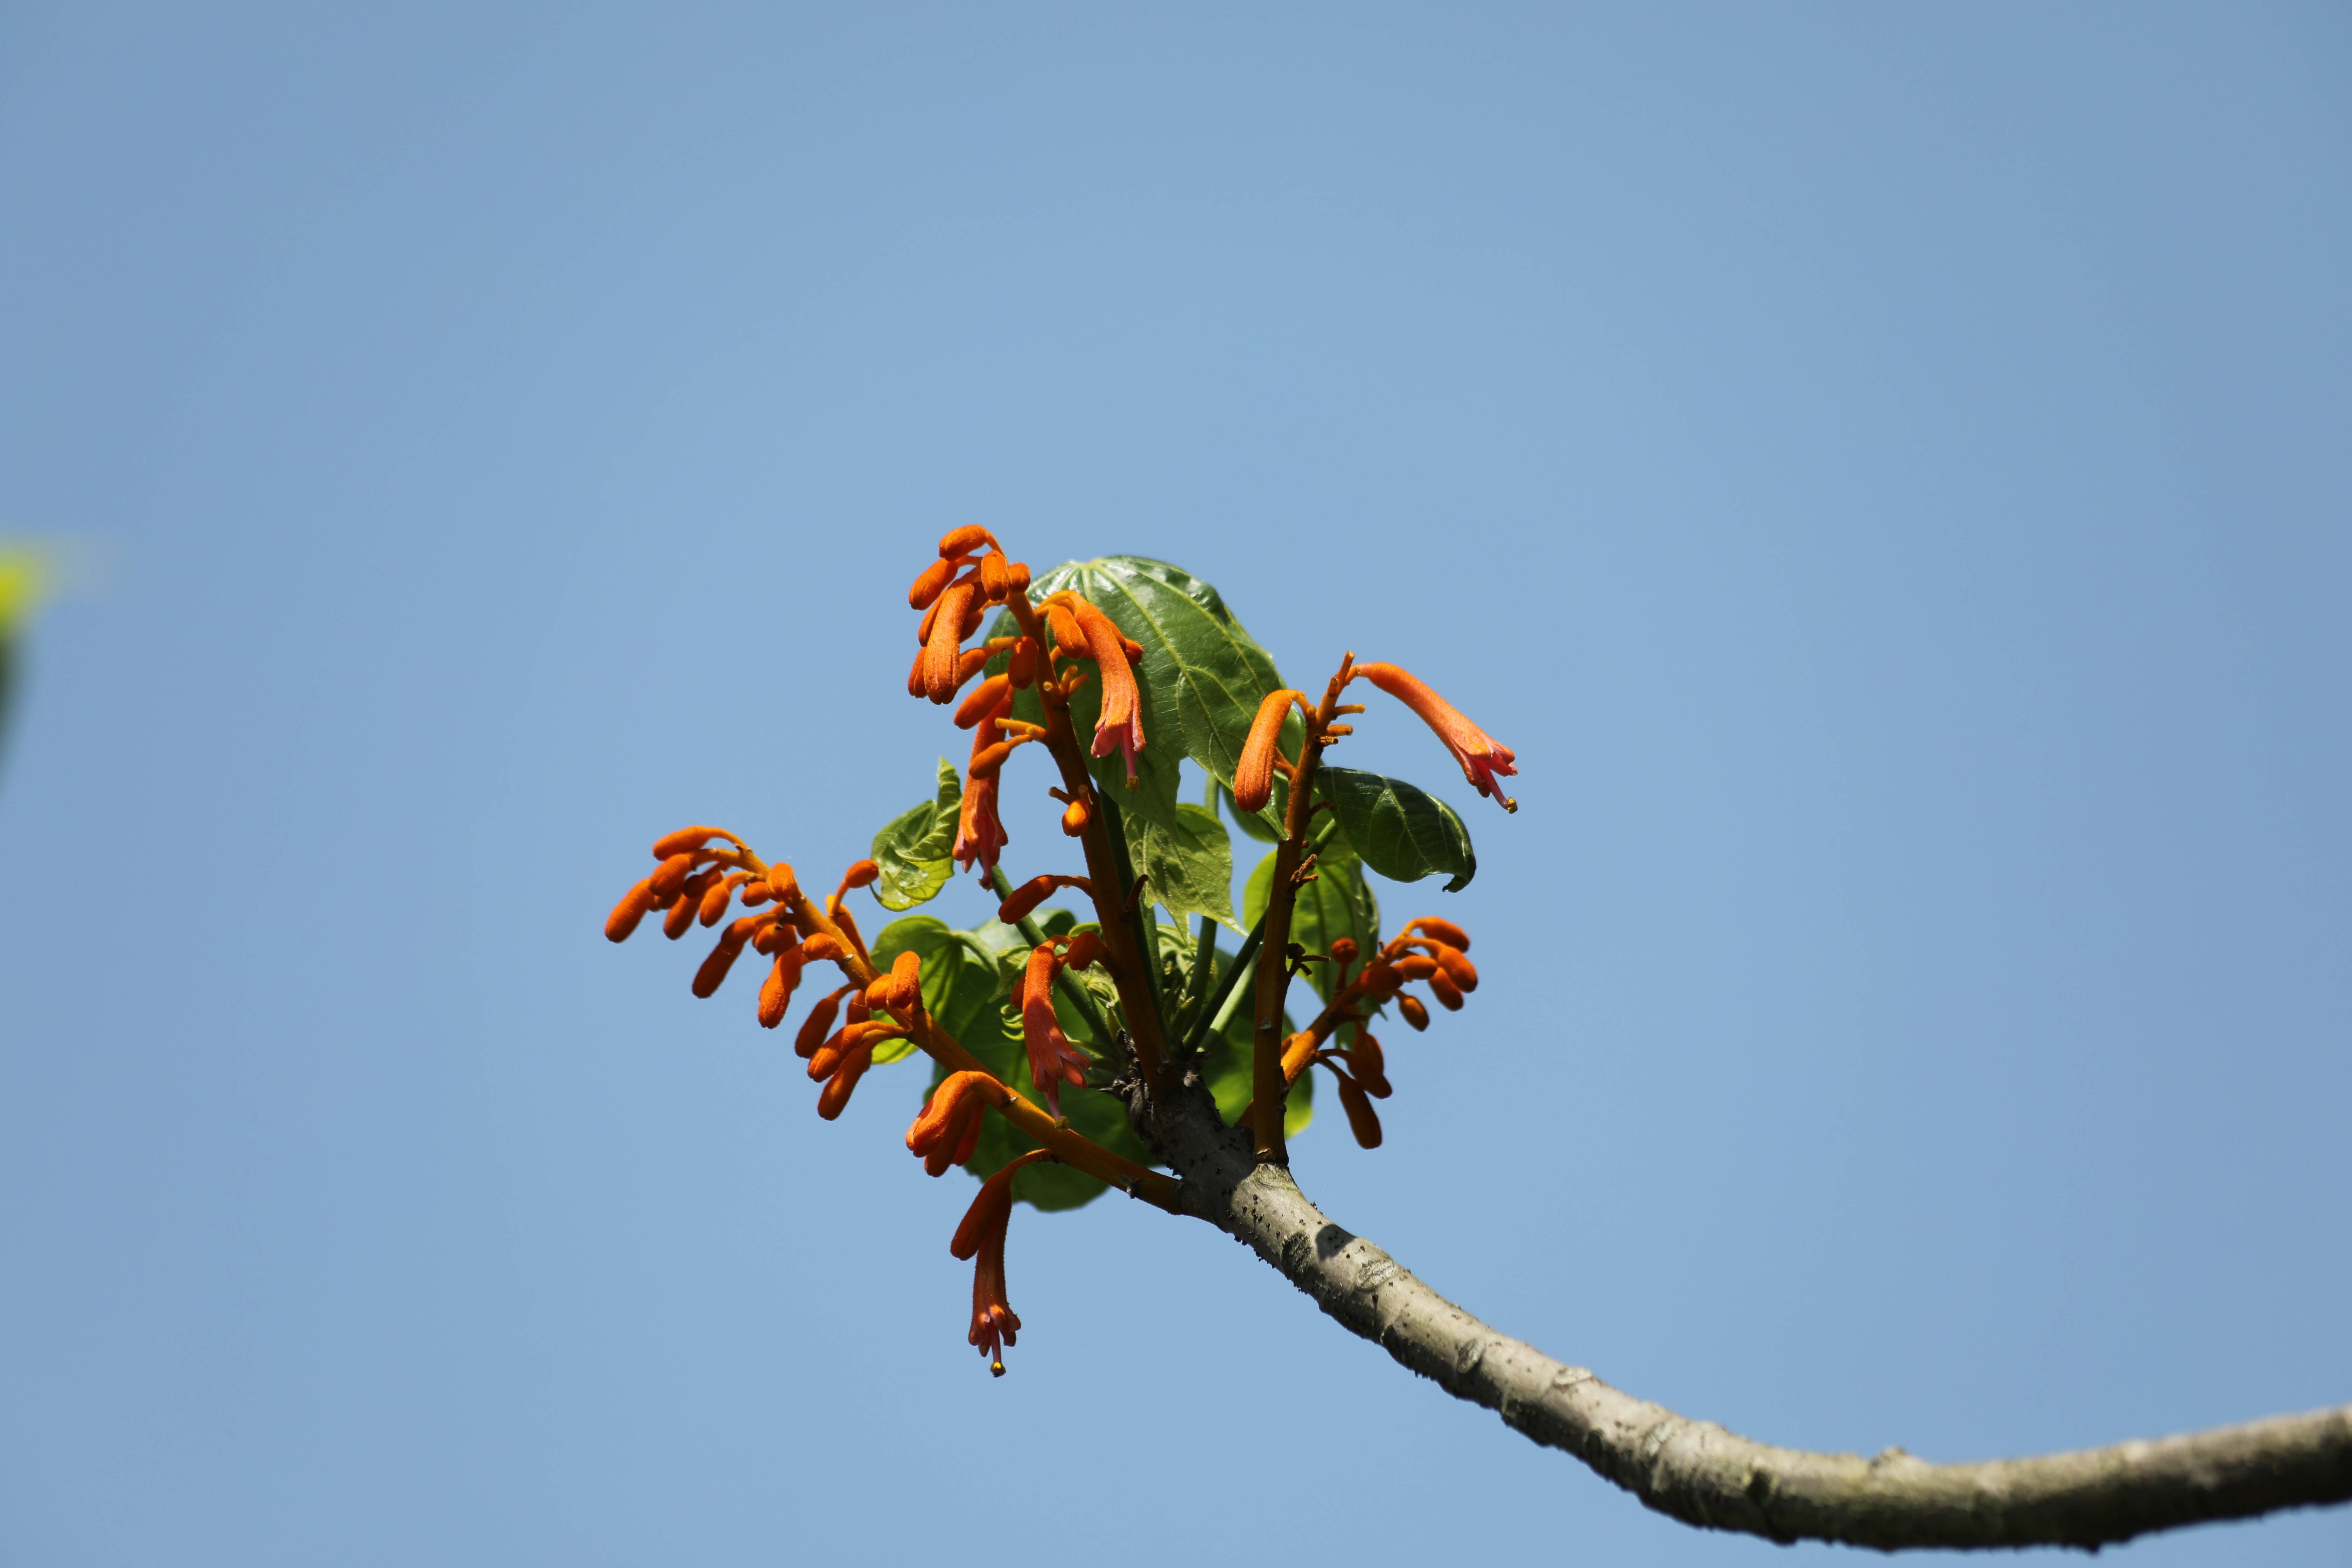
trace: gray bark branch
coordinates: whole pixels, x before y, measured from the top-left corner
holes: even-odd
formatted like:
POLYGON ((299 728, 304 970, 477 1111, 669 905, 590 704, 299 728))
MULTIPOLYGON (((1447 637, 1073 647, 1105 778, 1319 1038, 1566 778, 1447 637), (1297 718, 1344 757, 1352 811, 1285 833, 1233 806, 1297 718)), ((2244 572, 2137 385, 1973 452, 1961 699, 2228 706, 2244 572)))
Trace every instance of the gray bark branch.
POLYGON ((1570 1453, 1654 1510, 1697 1526, 1750 1533, 1783 1542, 1810 1538, 1882 1549, 2097 1546, 2153 1531, 2352 1499, 2352 1404, 2181 1436, 2019 1459, 1933 1465, 1892 1448, 1873 1458, 1769 1447, 1636 1398, 1493 1329, 1439 1295, 1380 1248, 1327 1219, 1280 1167, 1257 1165, 1248 1139, 1223 1127, 1206 1094, 1193 1085, 1134 1105, 1139 1128, 1182 1180, 1182 1209, 1242 1240, 1343 1325, 1457 1397, 1490 1408, 1531 1440, 1570 1453))

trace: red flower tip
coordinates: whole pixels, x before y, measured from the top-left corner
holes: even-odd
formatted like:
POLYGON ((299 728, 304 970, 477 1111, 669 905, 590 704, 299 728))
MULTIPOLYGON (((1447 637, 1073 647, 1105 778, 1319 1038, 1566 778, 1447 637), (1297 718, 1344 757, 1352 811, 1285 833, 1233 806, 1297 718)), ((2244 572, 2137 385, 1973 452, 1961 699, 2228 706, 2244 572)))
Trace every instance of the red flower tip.
POLYGON ((1477 793, 1496 799, 1507 811, 1516 812, 1516 801, 1503 795, 1495 778, 1516 774, 1515 752, 1493 740, 1422 681, 1401 668, 1381 662, 1355 665, 1354 672, 1413 710, 1446 746, 1477 793))

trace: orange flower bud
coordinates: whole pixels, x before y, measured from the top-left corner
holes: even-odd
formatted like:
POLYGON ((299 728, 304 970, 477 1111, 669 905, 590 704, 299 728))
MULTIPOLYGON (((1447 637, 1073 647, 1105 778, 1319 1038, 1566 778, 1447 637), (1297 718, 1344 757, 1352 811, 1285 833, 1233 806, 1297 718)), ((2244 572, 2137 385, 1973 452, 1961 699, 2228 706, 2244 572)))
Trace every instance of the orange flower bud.
POLYGON ((1428 1027, 1429 1017, 1425 1005, 1417 998, 1407 994, 1397 998, 1402 1015, 1410 1026, 1417 1031, 1423 1031, 1428 1027))
POLYGON ((713 926, 724 915, 731 901, 735 888, 750 878, 748 872, 736 871, 712 884, 699 900, 698 923, 706 927, 713 926))
POLYGON ((1364 1089, 1354 1079, 1334 1068, 1341 1102, 1355 1138, 1360 1147, 1369 1150, 1379 1148, 1382 1141, 1382 1131, 1379 1119, 1364 1089))
POLYGON ((788 905, 799 900, 801 894, 793 868, 778 860, 770 864, 765 879, 771 896, 781 905, 788 905))
POLYGON ((1353 938, 1342 937, 1332 942, 1328 951, 1328 955, 1333 963, 1342 968, 1351 965, 1359 955, 1359 946, 1353 938))
POLYGON ((1074 615, 1060 603, 1049 603, 1045 607, 1045 616, 1059 656, 1065 658, 1085 656, 1089 652, 1087 638, 1074 615))
POLYGON ((1009 684, 1015 689, 1027 689, 1036 683, 1041 653, 1035 641, 1024 636, 1016 643, 1012 652, 1008 672, 1009 684))
POLYGON ((1275 761, 1282 727, 1294 700, 1302 699, 1302 694, 1286 689, 1271 691, 1260 702, 1232 782, 1232 793, 1239 811, 1255 814, 1264 809, 1270 799, 1275 761))
POLYGON ((1045 874, 1034 877, 1018 887, 1000 903, 996 917, 1003 924, 1013 925, 1030 915, 1045 900, 1062 888, 1076 888, 1093 897, 1092 884, 1087 878, 1045 874))
POLYGON ((983 526, 974 524, 961 527, 951 531, 940 541, 939 552, 942 559, 976 552, 984 546, 997 546, 992 534, 983 526))
POLYGON ((1391 961, 1389 966, 1407 981, 1433 979, 1439 972, 1435 960, 1421 954, 1409 954, 1391 961))
POLYGON ((841 883, 841 892, 870 887, 879 878, 880 870, 877 863, 870 859, 861 859, 845 869, 841 883))
POLYGON ((1495 776, 1516 774, 1515 753, 1493 740, 1422 681, 1399 667, 1382 663, 1355 665, 1354 672, 1412 709, 1445 745, 1478 793, 1494 798, 1508 811, 1516 812, 1516 802, 1502 794, 1495 776))
POLYGON ((1432 937, 1402 937, 1390 943, 1391 950, 1399 951, 1412 947, 1423 948, 1459 991, 1465 993, 1475 990, 1478 981, 1477 972, 1469 960, 1457 950, 1432 937))
POLYGON ((706 826, 697 826, 684 828, 665 836, 654 844, 652 853, 656 859, 665 859, 700 849, 712 837, 724 837, 740 843, 724 830, 706 826))
POLYGON ((988 555, 981 561, 979 580, 983 599, 992 602, 1003 602, 1012 591, 1009 564, 1001 553, 988 555))
POLYGON ((1438 917, 1419 917, 1406 923, 1405 932, 1419 931, 1436 941, 1465 953, 1471 944, 1469 937, 1458 925, 1438 917))
POLYGON ((627 939, 654 904, 649 878, 634 885, 615 906, 608 917, 604 929, 608 940, 617 943, 627 939))
POLYGON ((1439 1002, 1449 1011, 1460 1011, 1464 1005, 1463 993, 1449 975, 1442 969, 1438 969, 1427 977, 1429 987, 1439 1002))
POLYGON ((740 902, 748 909, 771 901, 772 894, 764 880, 754 879, 746 881, 739 890, 740 902))
POLYGON ((905 1137, 908 1151, 924 1159, 926 1172, 933 1177, 941 1176, 949 1166, 967 1163, 974 1154, 986 1107, 1004 1102, 1005 1089, 985 1072, 963 1071, 950 1075, 934 1089, 905 1137))
POLYGON ((698 910, 701 898, 709 884, 717 879, 698 878, 689 881, 672 900, 665 919, 664 929, 666 936, 672 940, 679 939, 692 927, 698 910))
POLYGON ((1066 836, 1073 837, 1083 837, 1090 817, 1090 810, 1086 801, 1080 800, 1070 804, 1062 816, 1061 826, 1066 836))
POLYGON ((925 693, 923 676, 927 649, 919 647, 908 676, 907 689, 909 697, 922 697, 925 693))
POLYGON ((692 983, 692 993, 698 998, 707 998, 713 994, 725 979, 745 945, 744 940, 736 937, 732 926, 719 941, 699 968, 692 983))
POLYGON ((959 689, 982 670, 993 656, 983 644, 963 651, 959 657, 956 673, 956 681, 959 689))
POLYGON ((966 697, 954 716, 954 724, 961 729, 971 729, 983 720, 992 717, 1000 707, 1005 704, 1013 683, 1007 674, 1000 674, 985 679, 966 697))
POLYGON ((840 961, 847 956, 847 950, 841 942, 829 932, 820 931, 807 937, 802 944, 808 958, 813 961, 840 961))
POLYGON ((908 597, 910 609, 928 610, 961 567, 969 563, 964 559, 943 558, 926 566, 910 585, 908 597))
POLYGON ((781 1023, 799 982, 805 958, 799 947, 790 946, 780 951, 759 995, 758 1020, 762 1027, 773 1029, 781 1023))
POLYGON ((996 742, 975 752, 971 760, 967 770, 970 777, 976 780, 990 779, 997 774, 1013 749, 1021 742, 1017 739, 996 742))
POLYGON ((872 1063, 873 1047, 869 1044, 847 1053, 827 1081, 819 1098, 817 1109, 821 1118, 829 1121, 837 1119, 845 1109, 857 1084, 872 1063))
POLYGON ((1031 584, 1031 573, 1027 563, 1020 562, 1010 562, 1006 567, 1009 595, 1025 595, 1031 584))
POLYGON ((655 897, 666 902, 681 889, 697 864, 697 856, 691 852, 681 852, 667 858, 648 879, 649 888, 655 897))
POLYGON ((1380 998, 1394 994, 1405 982, 1405 977, 1399 973, 1393 966, 1384 960, 1376 960, 1367 965, 1362 974, 1358 978, 1357 984, 1366 995, 1380 998))
POLYGON ((1084 970, 1106 957, 1107 948, 1099 929, 1079 931, 1071 938, 1064 955, 1064 962, 1070 968, 1084 970))
POLYGON ((1384 1073, 1384 1053, 1376 1037, 1360 1027, 1356 1040, 1348 1049, 1356 1079, 1370 1098, 1388 1099, 1393 1091, 1384 1073))
POLYGON ((795 1041, 795 1054, 803 1059, 810 1058, 829 1036, 840 1002, 856 986, 845 985, 819 999, 799 1030, 795 1041))

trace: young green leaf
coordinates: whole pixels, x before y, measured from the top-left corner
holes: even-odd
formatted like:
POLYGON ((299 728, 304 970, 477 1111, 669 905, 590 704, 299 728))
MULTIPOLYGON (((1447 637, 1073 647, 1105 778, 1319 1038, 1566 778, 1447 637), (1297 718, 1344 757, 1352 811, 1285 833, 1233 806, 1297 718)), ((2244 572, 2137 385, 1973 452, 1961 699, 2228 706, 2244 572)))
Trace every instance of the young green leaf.
POLYGON ((1346 840, 1370 868, 1395 881, 1413 881, 1438 872, 1449 876, 1444 890, 1460 891, 1475 876, 1476 862, 1466 826, 1452 807, 1412 784, 1370 773, 1326 766, 1318 771, 1317 796, 1331 803, 1346 840))
POLYGON ((881 869, 873 892, 885 908, 895 911, 908 910, 936 896, 955 870, 952 850, 957 832, 961 796, 960 773, 943 757, 938 763, 938 782, 934 799, 914 806, 887 824, 873 839, 871 857, 881 869))
POLYGON ((1177 806, 1175 826, 1165 827, 1134 813, 1122 817, 1129 837, 1130 858, 1137 871, 1147 878, 1146 896, 1169 910, 1181 925, 1188 915, 1201 912, 1239 932, 1244 929, 1234 921, 1231 901, 1233 868, 1231 838, 1213 811, 1187 804, 1177 806))

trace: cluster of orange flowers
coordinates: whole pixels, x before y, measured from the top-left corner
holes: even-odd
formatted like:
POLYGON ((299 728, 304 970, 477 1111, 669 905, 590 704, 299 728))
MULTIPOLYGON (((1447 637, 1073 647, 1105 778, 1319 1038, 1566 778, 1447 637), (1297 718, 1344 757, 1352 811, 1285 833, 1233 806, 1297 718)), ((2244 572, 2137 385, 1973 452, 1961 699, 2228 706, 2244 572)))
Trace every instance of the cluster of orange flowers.
MULTIPOLYGON (((1032 1083, 1046 1105, 1044 1113, 985 1069, 924 1012, 919 956, 907 952, 880 972, 845 899, 879 876, 875 861, 855 863, 820 906, 805 895, 788 864, 762 861, 741 837, 700 825, 663 837, 652 847, 656 868, 625 894, 605 922, 608 939, 622 942, 656 911, 669 939, 727 922, 692 982, 697 997, 713 995, 747 947, 772 960, 757 1002, 761 1026, 778 1027, 810 962, 833 961, 849 981, 817 999, 795 1036, 825 1120, 839 1117, 884 1041, 909 1039, 950 1068, 906 1132, 906 1145, 932 1177, 972 1159, 990 1107, 1048 1146, 1021 1156, 987 1178, 953 1237, 952 1256, 976 1263, 970 1341, 1002 1375, 1002 1348, 1014 1343, 1020 1323, 1006 1300, 1003 1251, 1016 1172, 1033 1162, 1062 1158, 1136 1191, 1166 1181, 1077 1136, 1059 1118, 1062 1088, 1083 1083, 1087 1059, 1061 1030, 1052 994, 1061 971, 1101 965, 1127 979, 1098 928, 1049 938, 1034 948, 1014 988, 1032 1083)), ((1013 718, 1015 692, 1035 688, 1057 713, 1088 678, 1099 680, 1101 700, 1090 755, 1122 754, 1130 784, 1146 739, 1135 668, 1143 652, 1091 601, 1066 590, 1029 605, 1030 571, 976 525, 951 531, 908 590, 909 607, 923 612, 908 692, 947 705, 1000 654, 1006 668, 981 682, 957 707, 955 724, 974 733, 952 857, 992 875, 1008 839, 997 811, 1000 771, 1017 747, 1054 736, 1049 727, 1013 718), (996 605, 1013 610, 1016 634, 964 647, 996 605)), ((1358 944, 1343 938, 1325 955, 1289 951, 1292 973, 1309 962, 1336 965, 1334 999, 1309 1028, 1284 1042, 1285 1086, 1318 1061, 1332 1072, 1359 1143, 1375 1148, 1381 1137, 1370 1100, 1391 1094, 1379 1042, 1365 1030, 1371 1014, 1392 998, 1415 1030, 1427 1026, 1428 1010, 1402 987, 1420 981, 1450 1010, 1478 983, 1465 932, 1447 921, 1417 919, 1352 976, 1358 944), (1354 1028, 1351 1045, 1326 1045, 1341 1026, 1354 1028)), ((1494 781, 1515 773, 1514 756, 1405 671, 1386 664, 1353 665, 1350 655, 1325 703, 1323 737, 1349 732, 1328 722, 1339 689, 1359 675, 1407 703, 1437 732, 1478 791, 1516 810, 1494 781)), ((1277 747, 1282 721, 1294 701, 1315 719, 1301 694, 1285 689, 1264 700, 1233 784, 1236 801, 1248 812, 1265 805, 1274 772, 1295 773, 1277 747)), ((1135 890, 1098 887, 1087 876, 1035 876, 1000 901, 998 919, 1018 924, 1057 889, 1075 889, 1095 901, 1104 927, 1124 912, 1135 890)), ((1064 833, 1080 838, 1096 822, 1081 761, 1063 756, 1064 833)))
POLYGON ((1282 1065, 1286 1086, 1318 1062, 1332 1073, 1352 1132, 1360 1147, 1379 1148, 1383 1133, 1370 1100, 1389 1098, 1392 1090, 1385 1074, 1383 1048, 1368 1029, 1371 1014, 1392 999, 1415 1032, 1427 1029, 1430 1016, 1424 1003, 1402 988, 1412 982, 1423 982, 1446 1010, 1460 1011, 1466 993, 1476 989, 1479 975, 1465 954, 1471 939, 1457 924, 1436 917, 1422 917, 1408 922, 1402 932, 1384 944, 1359 974, 1349 975, 1360 950, 1352 938, 1335 941, 1325 959, 1336 968, 1334 999, 1309 1026, 1286 1040, 1282 1065), (1346 1025, 1355 1028, 1351 1045, 1338 1047, 1324 1043, 1346 1025))

